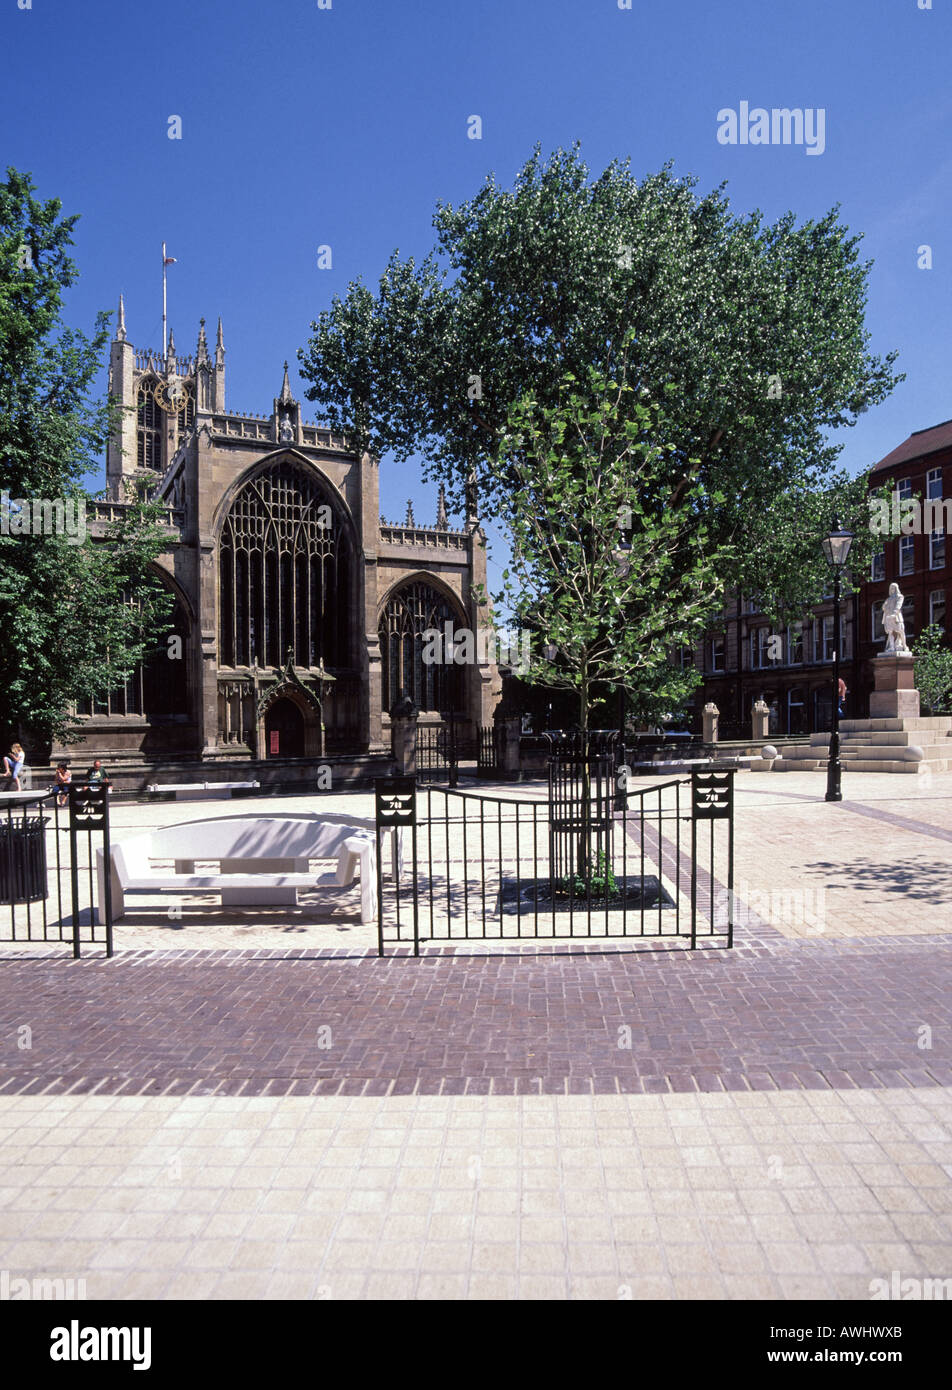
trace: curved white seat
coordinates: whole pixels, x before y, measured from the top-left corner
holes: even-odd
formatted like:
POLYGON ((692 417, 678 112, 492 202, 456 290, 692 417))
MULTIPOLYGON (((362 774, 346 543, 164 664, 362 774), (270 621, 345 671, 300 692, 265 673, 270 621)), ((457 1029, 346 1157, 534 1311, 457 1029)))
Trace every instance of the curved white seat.
MULTIPOLYGON (((375 834, 366 824, 315 818, 238 816, 162 827, 112 844, 110 851, 113 921, 120 920, 125 913, 127 893, 220 893, 223 905, 296 904, 299 889, 343 891, 354 886, 359 874, 362 923, 369 924, 376 920, 375 834), (337 860, 334 873, 316 873, 309 870, 309 860, 337 860), (194 873, 195 862, 218 862, 219 874, 194 873), (157 870, 153 861, 175 861, 174 873, 157 870)), ((102 851, 97 851, 100 915, 105 891, 105 865, 102 851)))

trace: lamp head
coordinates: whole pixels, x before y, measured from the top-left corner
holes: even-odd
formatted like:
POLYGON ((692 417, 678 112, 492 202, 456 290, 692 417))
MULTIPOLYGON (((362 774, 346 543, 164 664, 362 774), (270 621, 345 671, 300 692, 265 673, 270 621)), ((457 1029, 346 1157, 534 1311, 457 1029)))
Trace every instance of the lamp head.
POLYGON ((854 536, 852 532, 839 527, 835 518, 832 528, 822 543, 823 552, 828 563, 836 569, 841 569, 846 565, 854 536))

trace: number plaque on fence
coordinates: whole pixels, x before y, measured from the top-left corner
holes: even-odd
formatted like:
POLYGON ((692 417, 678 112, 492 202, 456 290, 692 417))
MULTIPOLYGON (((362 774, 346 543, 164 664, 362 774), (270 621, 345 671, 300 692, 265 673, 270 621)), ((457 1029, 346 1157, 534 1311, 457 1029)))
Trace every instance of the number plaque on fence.
POLYGON ((410 826, 416 824, 416 778, 412 776, 400 776, 398 777, 380 778, 375 780, 375 797, 376 819, 379 827, 390 826, 410 826))
POLYGON ((733 770, 722 773, 693 771, 692 776, 692 811, 695 820, 731 819, 733 804, 733 770))

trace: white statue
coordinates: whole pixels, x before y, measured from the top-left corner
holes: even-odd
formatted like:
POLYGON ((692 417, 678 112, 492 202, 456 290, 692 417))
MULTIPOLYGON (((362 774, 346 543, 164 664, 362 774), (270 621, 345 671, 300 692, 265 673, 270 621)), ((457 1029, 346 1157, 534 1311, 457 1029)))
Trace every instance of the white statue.
POLYGON ((887 638, 884 655, 890 654, 899 656, 912 654, 906 644, 904 619, 901 611, 905 599, 899 588, 898 583, 892 582, 889 588, 889 595, 883 604, 882 617, 882 625, 887 638))

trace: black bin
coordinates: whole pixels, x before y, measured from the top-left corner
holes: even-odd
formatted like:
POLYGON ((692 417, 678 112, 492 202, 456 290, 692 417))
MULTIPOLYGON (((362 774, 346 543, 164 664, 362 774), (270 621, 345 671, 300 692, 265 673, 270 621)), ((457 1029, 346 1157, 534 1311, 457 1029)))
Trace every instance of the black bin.
POLYGON ((0 902, 5 905, 45 900, 48 896, 48 888, 45 829, 49 818, 38 815, 29 816, 25 813, 19 817, 0 818, 0 902))

